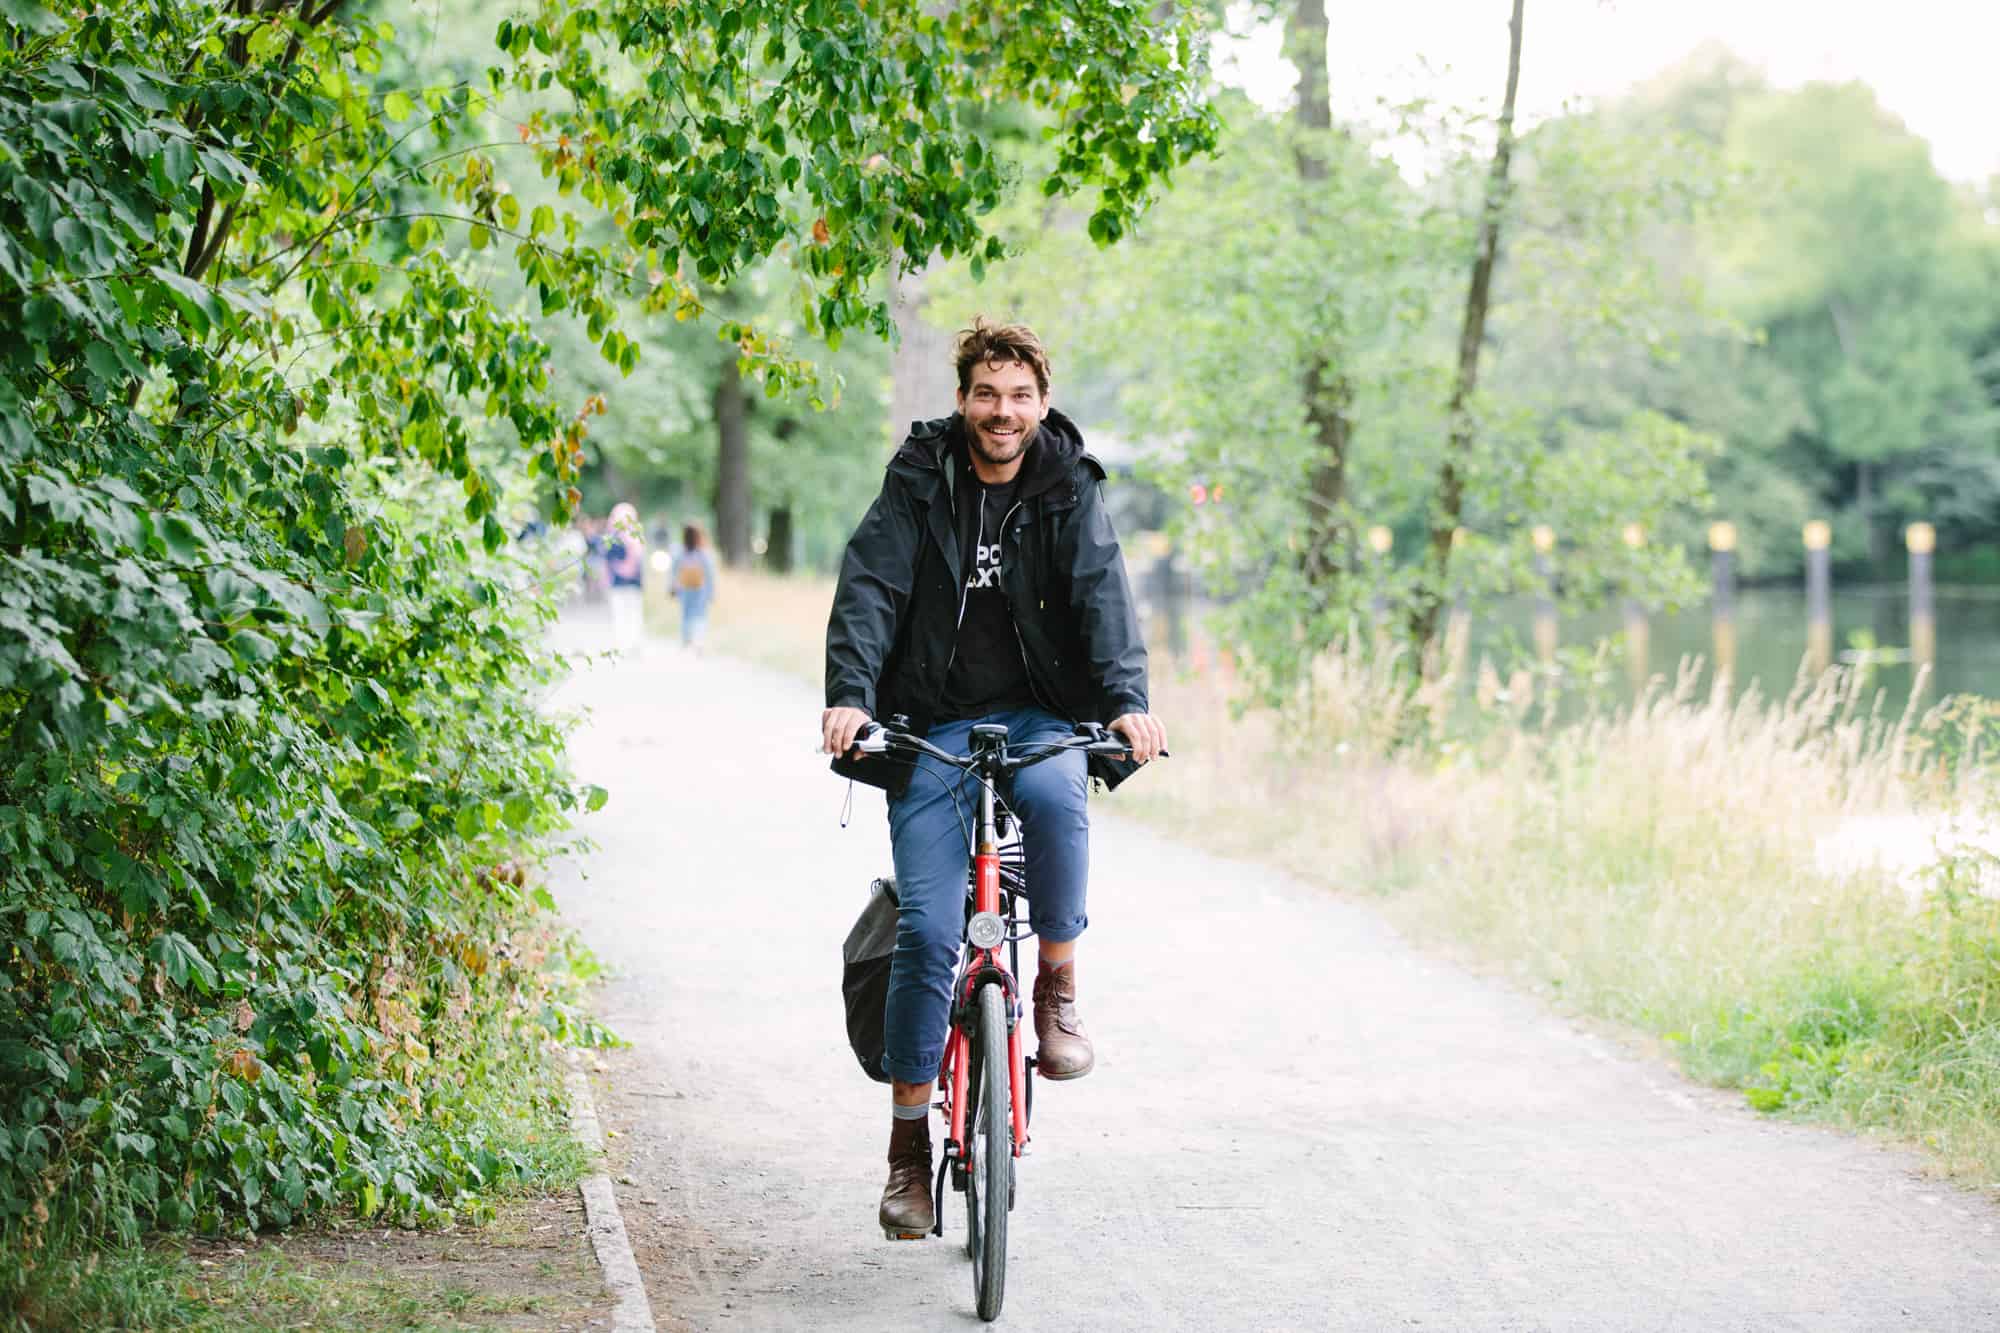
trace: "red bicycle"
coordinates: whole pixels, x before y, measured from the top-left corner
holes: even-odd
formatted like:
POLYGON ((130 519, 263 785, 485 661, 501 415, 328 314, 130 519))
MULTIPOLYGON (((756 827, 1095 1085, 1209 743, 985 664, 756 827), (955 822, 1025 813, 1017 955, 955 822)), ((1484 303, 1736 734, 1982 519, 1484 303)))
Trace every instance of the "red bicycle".
POLYGON ((933 1196, 937 1201, 933 1234, 943 1236, 945 1180, 967 1198, 967 1253, 972 1263, 978 1315, 987 1322, 998 1317, 1004 1297, 1007 1221, 1016 1191, 1015 1162, 1028 1147, 1034 1058, 1022 1059, 1020 1033, 1023 1008, 1016 978, 1019 942, 1027 936, 1016 911, 1026 880, 1017 855, 1003 857, 1002 846, 1017 821, 996 794, 996 783, 1005 776, 1070 750, 1123 756, 1129 748, 1097 724, 1079 724, 1075 735, 1009 752, 1006 726, 988 723, 972 728, 968 755, 954 755, 909 732, 870 723, 853 747, 861 753, 930 757, 979 779, 978 816, 971 852, 971 883, 964 939, 939 1082, 947 1131, 933 1196))

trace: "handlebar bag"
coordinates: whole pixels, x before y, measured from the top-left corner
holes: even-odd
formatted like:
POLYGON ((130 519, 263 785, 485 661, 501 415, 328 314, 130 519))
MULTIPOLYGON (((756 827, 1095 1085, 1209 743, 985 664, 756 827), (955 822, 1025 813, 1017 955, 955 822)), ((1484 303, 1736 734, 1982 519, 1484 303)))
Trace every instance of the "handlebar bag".
POLYGON ((893 877, 873 880, 868 901, 844 941, 842 984, 848 1041, 865 1074, 882 1084, 892 1081, 883 1070, 885 1012, 892 959, 896 942, 899 905, 893 877))

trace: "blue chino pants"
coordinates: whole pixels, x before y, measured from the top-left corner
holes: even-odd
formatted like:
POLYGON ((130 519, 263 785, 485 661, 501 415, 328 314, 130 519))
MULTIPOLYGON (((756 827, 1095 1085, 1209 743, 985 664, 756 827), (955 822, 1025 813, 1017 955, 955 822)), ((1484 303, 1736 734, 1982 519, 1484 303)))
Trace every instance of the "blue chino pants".
MULTIPOLYGON (((899 903, 898 933, 886 1003, 884 1071, 898 1082, 923 1083, 937 1077, 948 1025, 951 985, 962 941, 971 844, 977 819, 978 788, 976 780, 927 757, 920 759, 905 791, 888 808, 899 903)), ((1059 943, 1077 938, 1086 928, 1085 899, 1089 868, 1086 757, 1078 750, 1053 757, 1014 775, 999 791, 1020 820, 1031 926, 1042 939, 1059 943)), ((942 724, 929 731, 930 742, 951 754, 967 754, 972 726, 988 722, 1007 726, 1009 748, 1072 735, 1070 723, 1032 707, 942 724)))

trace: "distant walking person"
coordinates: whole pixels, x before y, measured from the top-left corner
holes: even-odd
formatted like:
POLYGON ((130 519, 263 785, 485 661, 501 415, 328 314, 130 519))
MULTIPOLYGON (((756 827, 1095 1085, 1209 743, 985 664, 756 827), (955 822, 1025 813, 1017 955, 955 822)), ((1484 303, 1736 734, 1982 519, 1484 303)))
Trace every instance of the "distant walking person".
POLYGON ((621 654, 629 655, 640 645, 643 628, 642 580, 645 545, 636 508, 630 503, 621 502, 612 509, 607 527, 605 551, 614 645, 621 654))
POLYGON ((708 612, 714 598, 716 585, 716 567, 703 530, 698 524, 688 523, 683 530, 683 547, 674 560, 670 576, 673 595, 679 600, 681 607, 681 636, 683 647, 699 649, 705 629, 708 612))

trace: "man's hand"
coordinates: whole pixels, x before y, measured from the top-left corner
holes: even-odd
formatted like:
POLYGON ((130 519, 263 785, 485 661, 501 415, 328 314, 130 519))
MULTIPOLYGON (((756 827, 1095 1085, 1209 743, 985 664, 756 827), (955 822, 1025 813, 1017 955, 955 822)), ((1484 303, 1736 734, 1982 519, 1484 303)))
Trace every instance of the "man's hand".
POLYGON ((1165 750, 1167 737, 1164 725, 1152 715, 1143 713, 1129 713, 1109 724, 1109 730, 1122 736, 1131 748, 1134 760, 1141 764, 1151 761, 1165 750))
POLYGON ((823 752, 843 757, 852 748, 859 733, 872 720, 865 710, 849 707, 836 707, 824 710, 822 717, 823 752))

